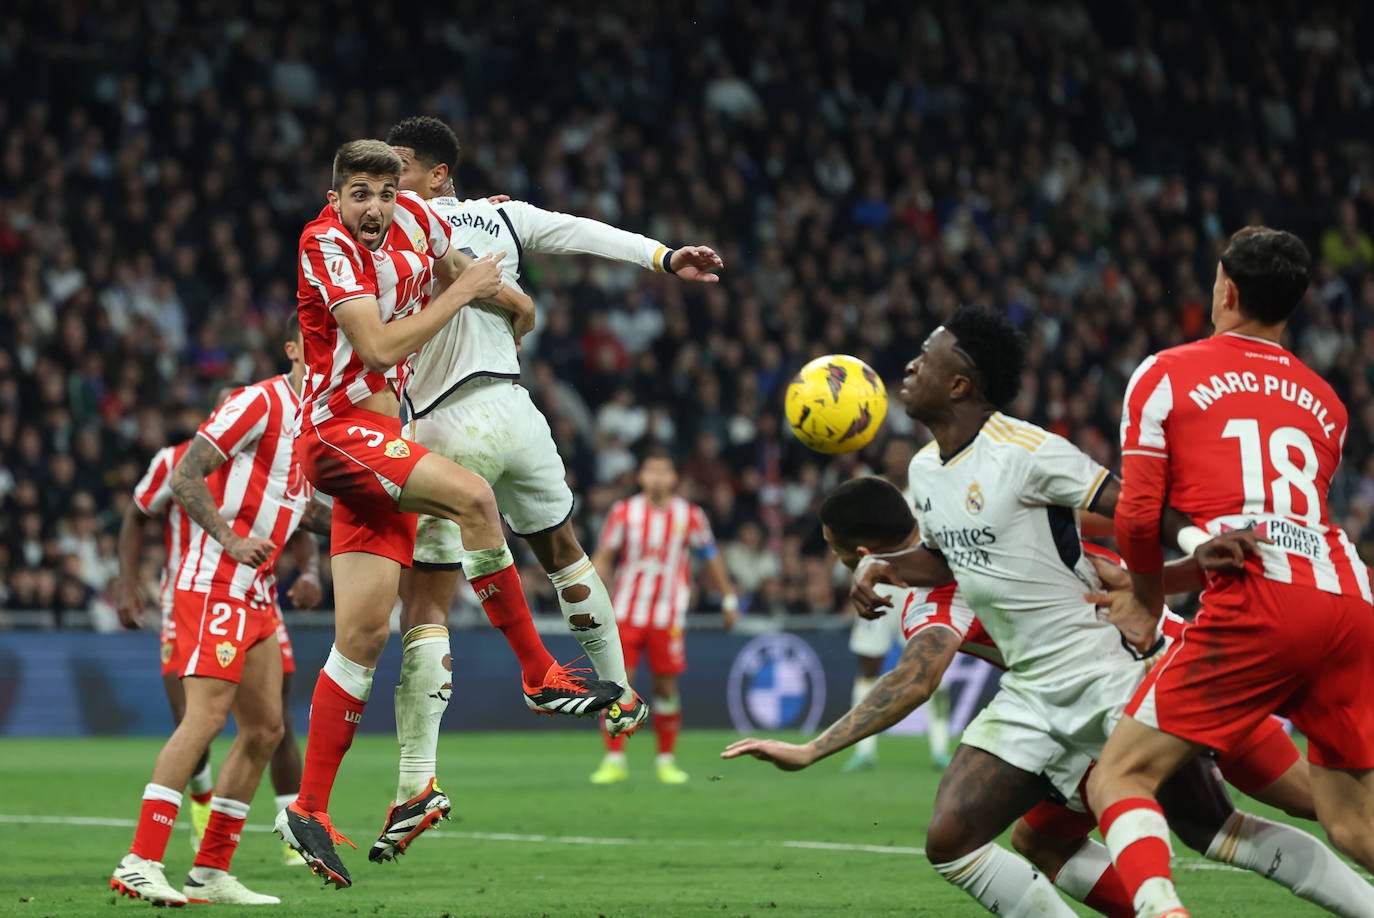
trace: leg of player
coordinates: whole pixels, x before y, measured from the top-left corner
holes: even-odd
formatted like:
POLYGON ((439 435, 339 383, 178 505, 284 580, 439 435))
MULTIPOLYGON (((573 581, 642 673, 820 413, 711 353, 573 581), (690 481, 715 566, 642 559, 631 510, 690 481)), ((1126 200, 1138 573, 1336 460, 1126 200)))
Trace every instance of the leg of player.
POLYGON ((1234 809, 1217 767, 1208 757, 1197 757, 1189 762, 1160 786, 1157 797, 1171 829, 1190 847, 1212 860, 1247 869, 1291 890, 1296 895, 1346 918, 1374 918, 1374 891, 1328 847, 1304 830, 1234 809))
POLYGON ((944 878, 961 889, 992 912, 1017 918, 1075 915, 1047 879, 1022 858, 996 845, 995 839, 1017 819, 1054 790, 1046 778, 1014 767, 986 751, 960 743, 939 785, 926 840, 927 857, 944 878))
POLYGON ((449 815, 452 803, 436 783, 439 726, 452 694, 451 656, 447 621, 449 607, 462 574, 460 566, 450 568, 418 567, 402 571, 400 580, 402 648, 401 676, 394 695, 397 737, 400 748, 397 790, 380 835, 368 854, 371 861, 388 861, 401 854, 418 835, 449 815))
MULTIPOLYGON (((210 801, 213 794, 214 779, 207 746, 203 752, 187 785, 188 794, 191 800, 190 814, 192 851, 197 850, 210 817, 210 801)), ((180 677, 174 672, 164 672, 162 681, 174 723, 179 725, 184 716, 185 706, 185 696, 180 677)))
POLYGON ((332 556, 331 566, 335 587, 335 642, 314 688, 299 795, 296 801, 278 813, 274 828, 283 839, 302 855, 313 872, 340 889, 352 884, 348 873, 338 856, 334 846, 339 840, 356 847, 334 829, 328 815, 330 796, 339 766, 351 744, 370 694, 375 667, 388 637, 390 612, 398 593, 400 565, 396 560, 355 550, 332 556))
POLYGON ((1066 895, 1111 918, 1135 918, 1134 907, 1113 866, 1110 853, 1105 846, 1087 837, 1097 824, 1091 814, 1079 813, 1061 805, 1044 801, 1014 823, 1011 838, 1013 848, 1047 876, 1066 895))
POLYGON ((653 726, 657 741, 656 776, 661 783, 680 784, 687 782, 690 776, 677 766, 675 759, 675 750, 681 727, 681 704, 676 674, 665 674, 655 673, 653 677, 654 693, 654 705, 653 726))
POLYGON ((185 787, 199 758, 210 742, 224 727, 233 701, 235 684, 221 680, 191 677, 186 691, 187 709, 181 721, 158 755, 149 784, 145 787, 138 825, 131 848, 112 874, 110 887, 122 894, 159 904, 182 905, 187 902, 185 894, 166 883, 162 862, 182 799, 181 788, 185 787))
MULTIPOLYGON (((291 673, 282 673, 281 716, 283 727, 282 737, 270 760, 270 770, 275 799, 273 812, 279 811, 293 803, 299 792, 302 770, 302 758, 290 708, 291 688, 291 673)), ((282 862, 288 866, 302 865, 304 861, 283 842, 282 862)))
MULTIPOLYGON (((212 804, 211 821, 182 891, 192 903, 255 905, 279 904, 279 898, 251 891, 228 872, 248 815, 250 804, 267 763, 280 746, 283 738, 281 681, 281 653, 275 634, 247 649, 241 681, 235 693, 233 711, 238 733, 222 764, 212 804)), ((211 681, 192 677, 191 682, 211 681)))
POLYGON ((942 681, 931 695, 926 707, 930 761, 932 768, 943 769, 949 764, 950 758, 949 746, 950 740, 950 703, 949 692, 942 681))
POLYGON ((619 631, 610 596, 598 573, 577 539, 570 522, 566 521, 553 530, 528 536, 527 543, 550 578, 557 594, 560 609, 571 632, 585 650, 599 678, 620 684, 623 689, 616 705, 606 712, 604 728, 609 736, 630 735, 649 718, 649 709, 631 687, 625 666, 619 631))
POLYGON ((521 664, 527 706, 542 713, 561 713, 585 716, 604 709, 617 701, 624 689, 617 683, 573 678, 546 650, 535 629, 515 564, 505 540, 492 489, 480 476, 438 455, 429 452, 415 465, 399 499, 400 510, 447 518, 461 524, 465 573, 492 624, 502 631, 521 664))
MULTIPOLYGON (((857 707, 867 695, 881 674, 882 657, 856 654, 857 668, 851 694, 851 708, 857 707)), ((849 772, 873 769, 877 763, 877 734, 860 739, 855 745, 853 753, 843 767, 842 771, 849 772)))
MULTIPOLYGON (((626 739, 624 733, 613 737, 608 733, 604 717, 601 721, 601 731, 606 751, 603 760, 590 777, 591 783, 600 785, 613 784, 627 780, 629 773, 625 751, 626 739)), ((622 646, 626 671, 630 674, 635 673, 646 645, 648 629, 632 628, 622 633, 622 646)))
MULTIPOLYGON (((1374 870, 1374 769, 1353 770, 1337 769, 1310 764, 1311 783, 1318 817, 1333 845, 1368 870, 1374 870)), ((1366 896, 1370 894, 1366 885, 1366 896)))
POLYGON ((1186 915, 1171 878, 1170 859, 1172 855, 1168 823, 1154 795, 1163 780, 1200 752, 1199 747, 1124 716, 1116 726, 1088 780, 1088 798, 1099 820, 1100 829, 1123 881, 1141 917, 1186 915))

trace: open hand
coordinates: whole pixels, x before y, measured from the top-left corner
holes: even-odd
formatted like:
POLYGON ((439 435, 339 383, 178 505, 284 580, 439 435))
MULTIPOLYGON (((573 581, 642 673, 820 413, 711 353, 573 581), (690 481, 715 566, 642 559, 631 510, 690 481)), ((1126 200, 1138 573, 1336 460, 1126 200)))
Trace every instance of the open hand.
POLYGON ((711 272, 723 269, 723 261, 713 249, 705 246, 685 246, 674 250, 669 266, 678 277, 684 280, 707 283, 719 283, 719 275, 711 272))
POLYGON ((472 262, 464 269, 455 283, 473 300, 483 300, 496 296, 501 290, 504 284, 501 268, 501 262, 505 256, 504 252, 485 254, 472 262))
POLYGON ((729 745, 720 755, 724 760, 748 755, 763 761, 770 762, 780 769, 786 771, 797 771, 805 768, 814 762, 814 758, 810 753, 808 747, 775 740, 751 738, 744 738, 729 745))
POLYGON ((1250 529, 1242 529, 1223 533, 1201 544, 1194 550, 1193 557, 1204 571, 1209 573, 1238 574, 1244 570, 1246 558, 1259 555, 1260 544, 1272 544, 1272 540, 1262 536, 1250 529))
POLYGON ((1147 654, 1154 646, 1158 639, 1157 630, 1162 610, 1151 611, 1139 600, 1131 589, 1113 589, 1108 592, 1086 594, 1086 598, 1098 607, 1100 616, 1119 630, 1131 646, 1140 654, 1147 654))
POLYGON ((144 602, 135 580, 127 582, 122 581, 118 584, 117 593, 116 609, 119 621, 122 627, 129 630, 138 630, 142 625, 144 610, 144 602))
POLYGON ((869 554, 867 549, 861 547, 859 551, 863 555, 855 569, 850 594, 850 600, 859 615, 869 620, 881 618, 892 605, 891 599, 882 595, 875 589, 880 583, 893 585, 902 588, 908 588, 908 584, 895 574, 891 564, 886 560, 869 554))

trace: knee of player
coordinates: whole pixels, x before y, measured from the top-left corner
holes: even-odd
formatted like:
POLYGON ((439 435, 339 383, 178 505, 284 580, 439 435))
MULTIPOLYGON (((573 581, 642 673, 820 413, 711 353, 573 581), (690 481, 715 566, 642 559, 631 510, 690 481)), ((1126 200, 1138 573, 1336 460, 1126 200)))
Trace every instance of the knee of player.
POLYGON ((264 757, 270 756, 280 743, 285 731, 285 726, 282 719, 278 717, 264 720, 260 722, 240 725, 240 734, 246 742, 253 748, 255 752, 264 757))
POLYGON ((458 522, 471 521, 480 519, 497 520, 497 506, 495 496, 489 485, 480 479, 476 479, 470 483, 466 482, 455 490, 451 499, 453 508, 458 516, 458 522))
POLYGON ((928 826, 925 847, 927 858, 936 867, 953 862, 977 850, 987 839, 974 837, 966 821, 957 814, 937 811, 932 816, 928 826))

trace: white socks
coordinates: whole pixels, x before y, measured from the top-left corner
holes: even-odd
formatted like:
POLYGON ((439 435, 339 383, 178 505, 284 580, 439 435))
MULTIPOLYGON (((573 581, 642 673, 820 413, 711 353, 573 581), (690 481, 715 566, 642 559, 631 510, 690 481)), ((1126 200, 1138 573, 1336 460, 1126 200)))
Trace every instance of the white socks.
POLYGON ((290 793, 274 795, 274 814, 286 808, 295 801, 298 795, 298 791, 290 793))
POLYGON ((1362 879, 1330 849, 1313 836, 1292 826, 1272 822, 1251 814, 1234 811, 1205 851, 1208 858, 1248 869, 1288 888, 1296 895, 1345 918, 1371 918, 1374 914, 1374 888, 1362 879))
POLYGON ((619 700, 627 703, 633 699, 614 612, 609 594, 591 561, 584 554, 578 561, 548 575, 557 594, 560 608, 571 632, 585 650, 600 678, 620 685, 624 690, 619 700), (574 624, 573 617, 585 616, 593 625, 574 624))
POLYGON ((1045 877, 1024 859, 992 843, 988 844, 955 861, 932 865, 944 878, 973 897, 990 912, 1009 918, 1075 918, 1075 914, 1045 877))
POLYGON ((188 790, 194 795, 204 794, 213 790, 214 784, 212 767, 207 759, 205 766, 199 771, 192 775, 188 784, 188 790))
POLYGON ((437 746, 440 723, 449 702, 452 678, 449 633, 444 625, 426 624, 411 629, 404 635, 400 682, 395 691, 396 734, 401 747, 396 802, 403 803, 423 792, 437 770, 437 746))
POLYGON ((352 697, 361 702, 366 703, 370 695, 375 668, 367 667, 349 660, 340 653, 335 646, 331 646, 331 650, 322 670, 337 685, 352 697))
MULTIPOLYGON (((876 683, 877 679, 860 675, 855 677, 851 695, 851 708, 858 706, 876 683)), ((854 757, 877 760, 877 733, 859 740, 854 745, 854 757)))
POLYGON ((1101 878, 1113 865, 1110 853, 1106 847, 1093 839, 1086 839, 1081 847, 1066 861, 1053 881, 1054 885, 1075 901, 1085 902, 1101 878))

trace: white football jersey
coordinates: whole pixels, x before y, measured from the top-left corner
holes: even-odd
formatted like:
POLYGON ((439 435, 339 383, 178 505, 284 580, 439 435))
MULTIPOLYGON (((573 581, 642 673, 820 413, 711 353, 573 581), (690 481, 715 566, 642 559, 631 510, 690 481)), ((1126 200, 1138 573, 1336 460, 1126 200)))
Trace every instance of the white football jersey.
MULTIPOLYGON (((494 205, 483 199, 460 201, 454 196, 431 198, 428 205, 451 226, 451 245, 473 257, 504 251, 503 272, 505 283, 518 289, 524 252, 597 255, 662 272, 664 258, 672 251, 657 241, 591 219, 543 210, 525 202, 511 201, 494 205)), ((516 379, 521 373, 509 313, 494 306, 475 304, 465 308, 420 349, 405 392, 409 417, 424 417, 467 382, 480 377, 516 379)))
POLYGON ((1098 581, 1081 543, 1076 510, 1088 508, 1109 479, 1109 472, 1064 439, 1022 420, 994 413, 971 442, 944 462, 934 441, 912 458, 909 474, 913 505, 925 544, 942 553, 958 581, 960 592, 1002 654, 1011 678, 1027 686, 1058 687, 1130 665, 1133 659, 1116 628, 1099 620, 1094 607, 1083 597, 1098 581))

